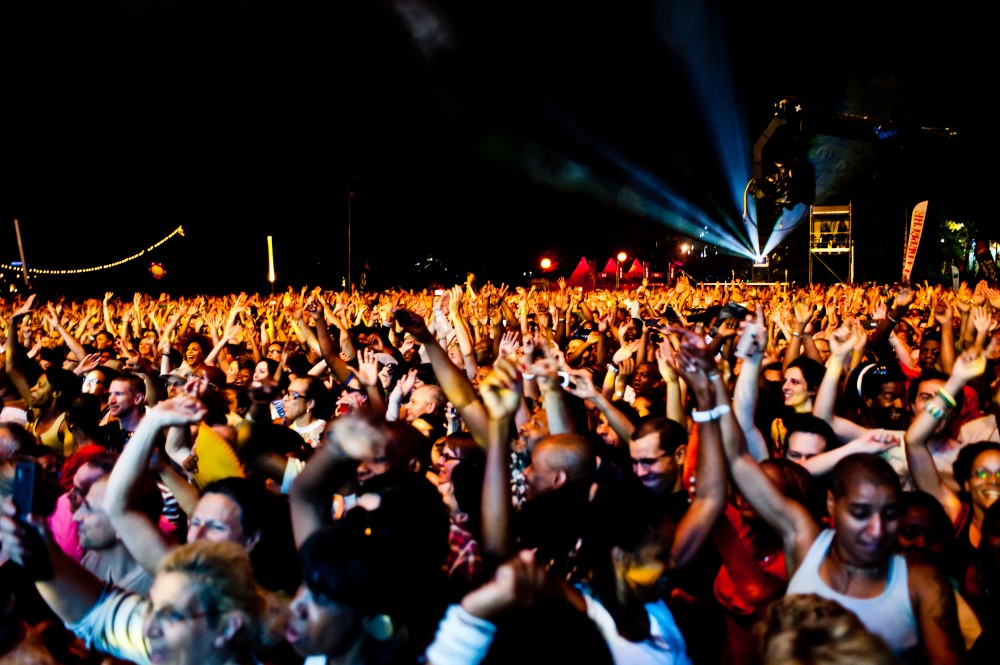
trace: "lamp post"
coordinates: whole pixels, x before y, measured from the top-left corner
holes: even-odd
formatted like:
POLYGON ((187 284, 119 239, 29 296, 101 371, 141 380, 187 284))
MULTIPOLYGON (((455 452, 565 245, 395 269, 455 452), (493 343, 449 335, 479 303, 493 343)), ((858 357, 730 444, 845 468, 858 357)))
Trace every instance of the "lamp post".
POLYGON ((616 257, 617 261, 616 266, 616 291, 618 291, 620 287, 621 272, 622 264, 628 257, 625 251, 620 251, 616 257))

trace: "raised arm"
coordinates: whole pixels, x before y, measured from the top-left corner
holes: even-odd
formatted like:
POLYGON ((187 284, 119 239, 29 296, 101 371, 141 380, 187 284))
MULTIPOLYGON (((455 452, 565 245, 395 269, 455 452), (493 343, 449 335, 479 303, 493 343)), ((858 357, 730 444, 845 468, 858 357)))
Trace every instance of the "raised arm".
MULTIPOLYGON (((747 448, 742 429, 731 412, 722 414, 721 422, 722 432, 722 445, 732 478, 737 487, 751 505, 764 520, 781 535, 784 545, 790 574, 796 569, 820 530, 804 506, 781 493, 750 454, 747 448)), ((721 389, 716 387, 717 397, 721 396, 721 389)))
POLYGON ((452 287, 449 302, 449 317, 456 334, 465 365, 466 374, 470 380, 474 378, 478 370, 478 365, 471 333, 467 322, 461 312, 463 289, 461 285, 452 287))
POLYGON ((20 330, 22 322, 26 316, 30 314, 34 302, 35 294, 31 294, 22 305, 13 311, 8 326, 5 353, 7 375, 16 387, 21 398, 25 403, 31 405, 31 388, 21 367, 23 360, 24 349, 20 339, 20 330))
POLYGON ((329 423, 324 432, 322 445, 309 460, 292 483, 289 494, 293 533, 297 549, 315 531, 332 523, 332 496, 355 479, 360 460, 369 460, 385 455, 387 432, 381 425, 382 420, 365 413, 354 413, 338 417, 329 423))
POLYGON ((693 416, 698 428, 698 441, 695 473, 698 490, 677 526, 669 562, 672 568, 680 568, 690 563, 710 536, 716 522, 724 509, 727 498, 727 479, 721 441, 720 419, 726 417, 732 418, 729 396, 720 373, 702 338, 682 328, 673 328, 672 331, 683 336, 678 355, 678 369, 695 398, 696 410, 693 416))
POLYGON ((594 386, 592 373, 585 369, 569 369, 568 373, 570 378, 566 390, 576 397, 589 401, 605 416, 609 425, 624 442, 630 441, 635 428, 634 424, 600 391, 594 386))
POLYGON ((393 312, 393 320, 406 332, 410 333, 422 346, 426 353, 439 384, 448 400, 458 409, 463 421, 473 436, 480 445, 485 445, 487 432, 487 411, 475 393, 475 389, 465 373, 452 362, 420 316, 404 308, 396 308, 393 312))
POLYGON ((47 319, 52 329, 57 331, 66 344, 69 351, 73 353, 78 360, 82 360, 86 354, 85 350, 79 340, 72 336, 61 323, 60 316, 54 305, 49 302, 48 307, 49 315, 47 319))
POLYGON ((943 387, 928 402, 923 410, 915 414, 905 436, 905 452, 908 466, 915 485, 920 490, 935 496, 945 509, 952 521, 956 521, 962 508, 960 500, 956 493, 942 481, 927 444, 938 425, 940 420, 944 419, 955 403, 954 395, 960 392, 968 381, 984 373, 986 361, 981 349, 974 347, 962 353, 956 360, 951 374, 943 387))
POLYGON ((201 401, 190 395, 183 394, 162 402, 147 411, 116 463, 109 477, 104 500, 104 509, 124 545, 143 568, 154 573, 160 561, 173 545, 155 522, 146 514, 132 505, 131 498, 147 469, 151 458, 162 439, 163 429, 171 427, 186 427, 204 418, 207 410, 201 401))
POLYGON ((767 333, 762 304, 757 304, 755 319, 747 322, 740 334, 741 340, 740 347, 747 343, 741 339, 743 335, 753 336, 753 344, 749 346, 749 353, 744 357, 740 372, 735 383, 732 405, 734 416, 740 426, 747 443, 748 449, 755 460, 760 461, 770 456, 765 438, 756 425, 754 420, 758 402, 760 372, 767 344, 767 333))
POLYGON ((513 417, 520 406, 522 398, 522 377, 516 362, 509 358, 499 358, 492 370, 481 382, 480 389, 488 416, 488 431, 486 451, 486 462, 482 500, 482 548, 484 559, 496 561, 508 558, 513 550, 513 535, 511 529, 511 517, 513 509, 511 488, 510 453, 512 434, 514 430, 513 417))
POLYGON ((852 440, 863 436, 867 429, 847 419, 835 415, 835 403, 840 391, 840 383, 847 357, 854 352, 858 334, 856 327, 845 323, 828 337, 831 353, 827 361, 826 370, 814 400, 813 415, 829 423, 840 440, 852 440))

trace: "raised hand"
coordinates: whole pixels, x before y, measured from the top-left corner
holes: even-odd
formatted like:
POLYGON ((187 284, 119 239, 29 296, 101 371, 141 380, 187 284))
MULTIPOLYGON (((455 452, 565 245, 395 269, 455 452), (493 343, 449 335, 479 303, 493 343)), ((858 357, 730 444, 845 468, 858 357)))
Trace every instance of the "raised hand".
POLYGON ((517 351, 520 346, 520 342, 516 333, 512 331, 507 331, 502 335, 499 347, 499 353, 500 357, 516 357, 517 351))
POLYGON ((967 381, 983 374, 986 366, 986 359, 981 349, 973 347, 967 350, 957 357, 954 363, 951 376, 967 381))
POLYGON ((566 391, 575 396, 585 400, 589 400, 595 398, 598 392, 594 385, 592 372, 586 369, 569 369, 568 372, 570 379, 566 387, 566 391))
POLYGON ((32 294, 28 296, 26 301, 13 312, 13 317, 24 316, 31 312, 35 297, 36 294, 32 294))
POLYGON ((204 418, 208 411, 206 405, 195 395, 183 393, 159 402, 149 410, 147 415, 154 417, 157 423, 162 427, 189 425, 199 422, 204 418))
POLYGON ((660 341, 655 351, 655 357, 661 376, 666 380, 672 382, 678 380, 678 374, 676 368, 676 359, 674 353, 673 347, 668 337, 663 336, 660 341))
POLYGON ((378 362, 376 352, 370 347, 365 347, 358 355, 358 370, 357 375, 361 383, 366 386, 374 386, 378 381, 378 362))
POLYGON ((502 357, 495 362, 491 371, 480 383, 480 393, 489 416, 495 420, 513 417, 520 405, 523 388, 521 372, 516 361, 509 358, 502 357))

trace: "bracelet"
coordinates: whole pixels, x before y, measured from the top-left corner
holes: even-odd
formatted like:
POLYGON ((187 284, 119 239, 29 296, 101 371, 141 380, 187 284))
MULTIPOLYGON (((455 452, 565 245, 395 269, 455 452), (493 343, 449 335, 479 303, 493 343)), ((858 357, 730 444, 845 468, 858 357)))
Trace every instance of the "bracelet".
POLYGON ((620 369, 612 363, 608 363, 607 366, 607 370, 610 372, 617 373, 620 369))
POLYGON ((793 331, 792 334, 793 337, 801 337, 801 334, 793 331))
POLYGON ((886 316, 889 320, 895 324, 896 323, 898 323, 898 320, 893 318, 891 315, 887 313, 886 316))
POLYGON ((939 388, 936 392, 936 394, 949 408, 953 409, 957 407, 957 402, 954 396, 947 393, 943 388, 939 388))
POLYGON ((701 423, 708 422, 715 419, 713 418, 714 412, 714 408, 706 411, 700 411, 694 408, 691 415, 693 421, 697 423, 701 423))
POLYGON ((731 409, 728 405, 723 404, 717 406, 712 409, 703 411, 692 410, 692 420, 697 423, 701 423, 713 421, 721 418, 724 414, 729 413, 731 409))
POLYGON ((935 419, 940 420, 944 415, 944 410, 937 406, 932 402, 927 402, 925 406, 925 411, 929 414, 935 419))

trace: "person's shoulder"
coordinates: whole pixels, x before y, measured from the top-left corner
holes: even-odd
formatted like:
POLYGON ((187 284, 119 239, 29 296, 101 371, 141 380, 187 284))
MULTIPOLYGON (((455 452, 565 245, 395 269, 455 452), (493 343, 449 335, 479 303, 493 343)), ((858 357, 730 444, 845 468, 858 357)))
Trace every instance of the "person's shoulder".
POLYGON ((937 567, 929 563, 905 558, 906 564, 909 590, 912 597, 926 599, 933 598, 943 595, 951 595, 952 587, 945 573, 937 567))

